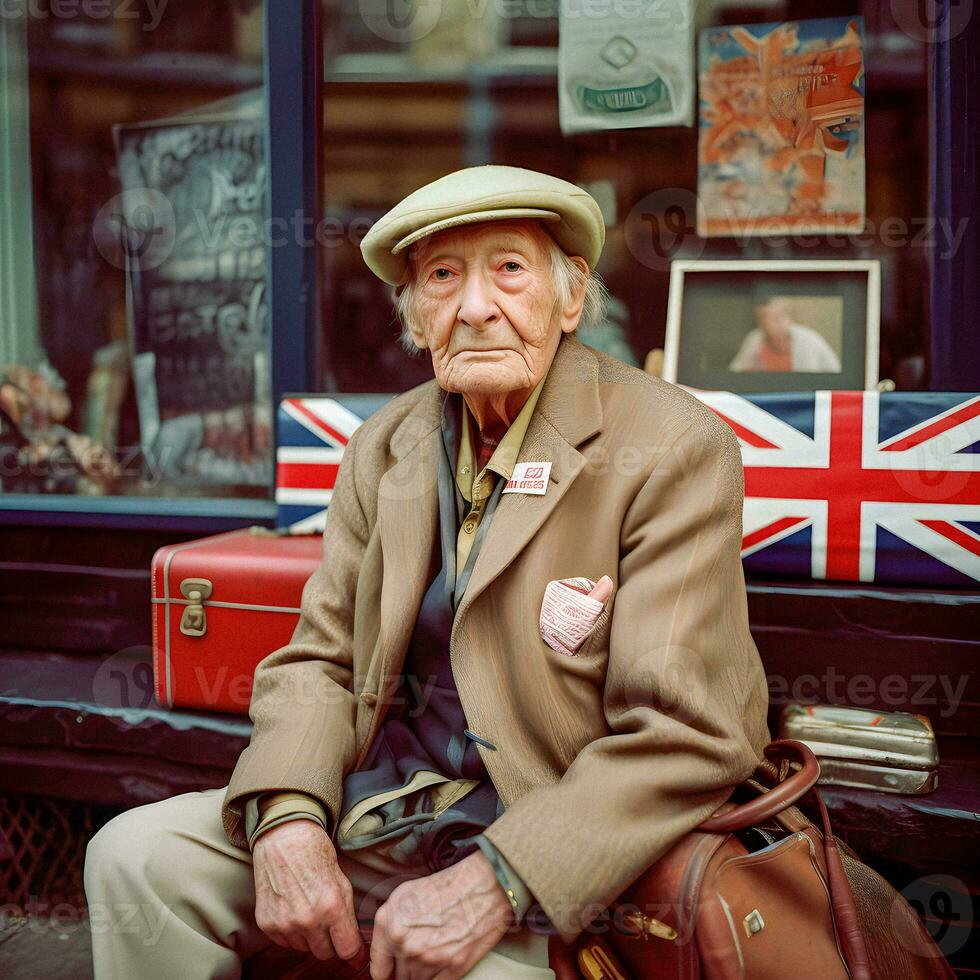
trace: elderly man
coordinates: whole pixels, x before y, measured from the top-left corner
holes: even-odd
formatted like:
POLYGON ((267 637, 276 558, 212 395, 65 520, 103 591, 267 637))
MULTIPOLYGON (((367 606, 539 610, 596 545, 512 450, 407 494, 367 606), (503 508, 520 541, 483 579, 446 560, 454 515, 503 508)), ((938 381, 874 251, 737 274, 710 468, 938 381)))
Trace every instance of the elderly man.
POLYGON ((369 960, 371 978, 550 978, 548 936, 570 942, 673 843, 716 809, 755 766, 768 739, 766 681, 749 631, 740 554, 742 479, 738 445, 729 429, 687 393, 580 343, 576 328, 601 319, 604 293, 594 269, 605 235, 599 207, 581 188, 547 175, 510 167, 479 167, 450 174, 410 195, 377 223, 361 244, 369 268, 395 288, 404 341, 429 356, 436 377, 393 400, 357 429, 342 460, 324 531, 324 559, 303 590, 301 619, 289 644, 267 656, 257 668, 251 710, 254 732, 227 788, 188 794, 124 813, 93 838, 86 863, 86 888, 94 908, 164 910, 141 930, 92 929, 97 977, 233 977, 241 959, 273 942, 328 958, 369 960), (369 949, 357 926, 374 924, 369 949))

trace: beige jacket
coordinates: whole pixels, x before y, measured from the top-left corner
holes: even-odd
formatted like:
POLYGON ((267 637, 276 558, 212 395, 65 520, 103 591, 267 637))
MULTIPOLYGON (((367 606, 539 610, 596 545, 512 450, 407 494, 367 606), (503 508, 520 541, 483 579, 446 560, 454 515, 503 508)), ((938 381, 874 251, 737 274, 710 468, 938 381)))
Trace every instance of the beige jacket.
MULTIPOLYGON (((450 649, 452 668, 470 730, 496 747, 479 749, 506 810, 485 833, 511 863, 568 942, 672 844, 716 809, 755 766, 768 739, 766 678, 749 629, 741 559, 742 468, 735 435, 709 409, 684 391, 586 346, 574 335, 563 335, 521 448, 520 461, 552 461, 550 485, 545 495, 504 494, 454 621, 450 649), (545 587, 552 579, 609 574, 617 586, 584 646, 571 658, 555 652, 539 636, 539 615, 545 587)), ((301 790, 321 800, 338 826, 344 776, 364 759, 395 688, 424 590, 429 551, 437 526, 441 390, 434 379, 394 399, 357 429, 342 460, 324 531, 324 560, 303 589, 301 618, 290 643, 266 657, 257 668, 251 710, 254 732, 232 775, 223 815, 229 839, 244 847, 242 808, 246 796, 270 790, 301 790)))

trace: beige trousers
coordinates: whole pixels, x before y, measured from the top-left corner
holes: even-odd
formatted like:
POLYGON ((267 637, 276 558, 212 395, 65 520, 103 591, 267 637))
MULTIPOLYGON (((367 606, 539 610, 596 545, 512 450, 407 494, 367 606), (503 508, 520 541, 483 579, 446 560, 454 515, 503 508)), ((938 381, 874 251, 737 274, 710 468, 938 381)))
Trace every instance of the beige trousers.
MULTIPOLYGON (((226 787, 183 794, 160 802, 136 807, 111 820, 89 842, 85 863, 85 890, 88 898, 95 980, 232 980, 241 976, 241 961, 271 944, 255 923, 253 870, 250 852, 229 843, 219 818, 226 787)), ((465 980, 554 980, 555 974, 548 966, 547 935, 523 928, 512 930, 466 974, 465 980)), ((340 866, 353 885, 356 914, 361 922, 373 921, 373 914, 399 882, 430 873, 425 866, 413 871, 387 867, 382 857, 364 852, 364 861, 352 859, 363 852, 337 853, 340 866)))

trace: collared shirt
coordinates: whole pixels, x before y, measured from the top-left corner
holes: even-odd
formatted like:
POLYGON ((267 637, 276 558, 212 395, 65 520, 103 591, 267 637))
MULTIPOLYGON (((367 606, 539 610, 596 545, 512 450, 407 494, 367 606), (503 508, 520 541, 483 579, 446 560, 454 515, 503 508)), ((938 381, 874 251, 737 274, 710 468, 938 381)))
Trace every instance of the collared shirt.
POLYGON ((460 398, 461 407, 460 445, 456 466, 456 484, 468 507, 460 527, 457 543, 456 571, 458 584, 492 492, 495 472, 505 483, 511 477, 544 381, 542 377, 497 445, 485 466, 476 474, 477 459, 471 439, 470 413, 464 398, 460 398))
MULTIPOLYGON (((450 470, 446 480, 440 480, 440 507, 457 516, 450 526, 457 527, 455 547, 444 536, 442 551, 456 567, 449 568, 453 609, 461 599, 504 484, 511 477, 544 382, 543 378, 535 387, 486 461, 477 472, 478 460, 487 454, 476 454, 472 439, 476 424, 463 397, 458 393, 446 393, 443 400, 443 436, 448 458, 456 450, 455 474, 450 470)), ((246 832, 250 848, 260 833, 291 819, 310 818, 329 831, 330 817, 319 802, 301 793, 281 792, 253 797, 246 802, 246 832)), ((533 899, 520 877, 493 845, 480 834, 472 838, 493 866, 498 879, 510 902, 517 922, 521 921, 533 899)), ((482 786, 483 780, 456 778, 428 790, 436 812, 477 790, 484 797, 489 786, 482 786)), ((408 784, 357 800, 342 822, 342 827, 351 825, 361 813, 367 813, 390 797, 400 796, 423 776, 431 777, 430 781, 448 778, 422 769, 408 784)), ((446 524, 441 521, 440 534, 446 535, 446 524)))

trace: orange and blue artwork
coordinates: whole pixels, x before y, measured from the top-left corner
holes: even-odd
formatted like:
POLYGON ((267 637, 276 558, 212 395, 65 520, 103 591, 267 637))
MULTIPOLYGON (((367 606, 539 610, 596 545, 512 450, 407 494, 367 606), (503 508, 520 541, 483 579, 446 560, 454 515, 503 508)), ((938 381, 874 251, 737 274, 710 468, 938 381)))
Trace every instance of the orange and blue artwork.
POLYGON ((703 237, 861 231, 865 220, 864 114, 864 67, 861 17, 848 17, 708 28, 700 34, 698 233, 703 237))

